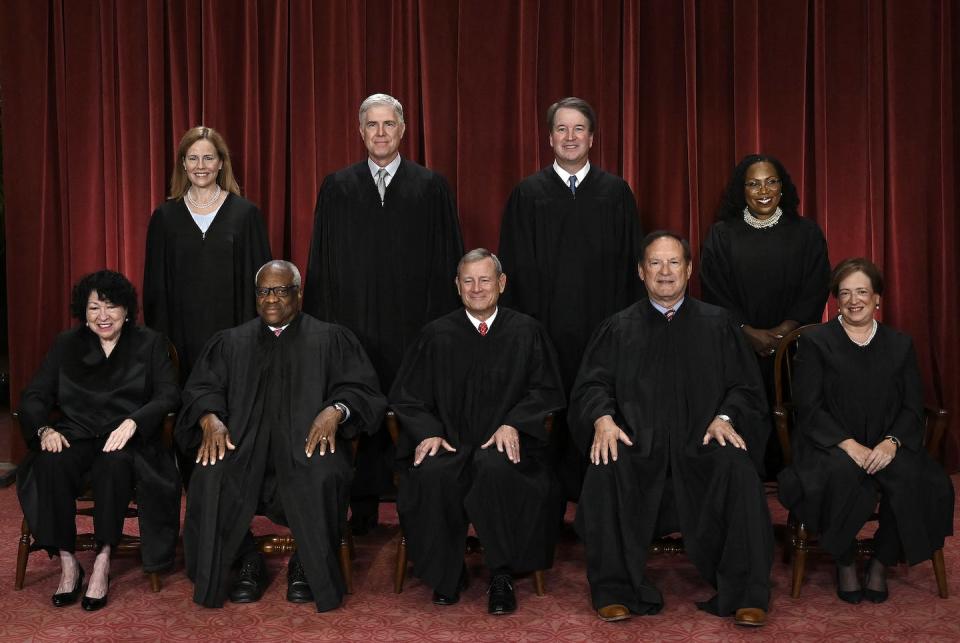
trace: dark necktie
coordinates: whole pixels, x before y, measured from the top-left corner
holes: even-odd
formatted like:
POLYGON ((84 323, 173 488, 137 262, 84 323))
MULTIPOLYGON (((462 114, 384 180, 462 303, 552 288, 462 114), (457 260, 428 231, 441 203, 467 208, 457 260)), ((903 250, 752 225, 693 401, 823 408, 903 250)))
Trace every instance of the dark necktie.
POLYGON ((485 322, 481 322, 478 327, 478 330, 482 337, 486 335, 488 331, 488 327, 486 323, 485 322))
POLYGON ((577 183, 577 178, 575 175, 571 175, 568 180, 569 186, 572 194, 575 195, 576 191, 577 183))
POLYGON ((675 310, 671 308, 666 311, 665 310, 664 317, 665 315, 667 321, 670 322, 673 318, 675 314, 675 310))

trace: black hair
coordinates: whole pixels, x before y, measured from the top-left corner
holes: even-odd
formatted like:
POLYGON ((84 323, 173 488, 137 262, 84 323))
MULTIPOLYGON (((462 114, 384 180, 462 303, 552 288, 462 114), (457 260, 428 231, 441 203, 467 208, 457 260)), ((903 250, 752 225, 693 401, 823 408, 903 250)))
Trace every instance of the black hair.
POLYGON ((799 196, 795 185, 785 167, 777 158, 763 154, 751 154, 744 157, 734 169, 723 195, 717 218, 722 220, 740 218, 746 205, 744 190, 746 173, 750 166, 760 162, 766 162, 773 165, 781 182, 781 197, 779 206, 786 215, 793 216, 799 216, 799 196))
POLYGON ((90 293, 95 291, 100 299, 126 308, 128 320, 135 320, 138 312, 137 294, 134 286, 123 274, 109 270, 101 270, 85 275, 75 284, 72 290, 70 310, 73 317, 82 322, 86 322, 86 310, 90 293))

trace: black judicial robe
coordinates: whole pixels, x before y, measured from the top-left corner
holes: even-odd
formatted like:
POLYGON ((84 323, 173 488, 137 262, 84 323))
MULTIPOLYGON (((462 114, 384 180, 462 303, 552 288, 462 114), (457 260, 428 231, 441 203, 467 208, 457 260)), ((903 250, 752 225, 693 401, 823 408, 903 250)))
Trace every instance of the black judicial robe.
MULTIPOLYGON (((813 220, 784 214, 776 226, 757 230, 744 222, 741 216, 712 224, 702 248, 700 276, 704 301, 726 308, 736 323, 763 329, 772 328, 789 319, 803 325, 820 322, 828 294, 830 268, 826 243, 822 231, 813 220)), ((774 398, 774 358, 768 354, 757 358, 769 400, 774 398)), ((767 474, 774 475, 783 467, 783 458, 779 444, 771 440, 765 459, 767 474)))
POLYGON ((643 291, 637 272, 637 256, 642 233, 634 195, 625 181, 592 164, 589 172, 577 189, 575 197, 550 165, 521 181, 511 193, 503 215, 498 254, 510 282, 501 303, 532 316, 544 325, 557 350, 565 389, 569 391, 576 376, 587 340, 602 320, 636 301, 643 291))
POLYGON ((704 301, 726 308, 736 323, 763 329, 773 328, 785 320, 793 320, 802 325, 820 322, 827 298, 830 269, 826 242, 819 226, 813 220, 784 214, 776 226, 757 230, 744 222, 741 217, 716 222, 711 227, 703 244, 700 274, 704 301))
POLYGON ((487 336, 481 336, 460 308, 427 325, 408 352, 390 394, 390 403, 402 427, 397 452, 402 465, 398 508, 416 574, 442 594, 454 594, 460 573, 467 522, 463 506, 483 542, 487 564, 521 573, 551 566, 560 516, 559 488, 546 456, 545 417, 566 406, 556 356, 542 325, 528 316, 501 306, 487 336), (484 450, 479 449, 503 423, 517 428, 521 440, 520 463, 512 464, 493 445, 484 450), (442 450, 416 468, 411 465, 415 448, 426 438, 443 437, 459 451, 453 455, 442 450), (436 465, 468 469, 468 473, 453 471, 442 478, 446 487, 465 487, 455 491, 437 488, 435 473, 427 471, 436 465))
POLYGON ((717 614, 728 614, 740 607, 766 607, 773 545, 772 532, 763 488, 757 474, 770 428, 760 374, 745 339, 726 311, 687 296, 670 323, 645 298, 603 322, 592 338, 571 396, 568 418, 576 445, 587 455, 594 437, 594 420, 609 413, 635 446, 618 445, 620 457, 616 464, 589 465, 578 510, 577 527, 587 546, 588 570, 595 607, 621 602, 637 613, 655 613, 663 602, 659 593, 644 577, 648 545, 655 534, 661 505, 675 506, 677 526, 684 538, 686 551, 703 578, 718 589, 718 596, 700 606, 717 614), (748 446, 748 452, 713 442, 701 445, 708 425, 720 413, 728 415, 748 446), (603 476, 614 486, 593 486, 603 476), (605 580, 620 576, 620 581, 611 585, 605 580))
POLYGON ((196 453, 203 435, 196 423, 205 413, 215 412, 226 425, 236 449, 215 465, 195 468, 189 492, 184 529, 184 550, 188 576, 195 582, 194 601, 209 607, 221 606, 226 595, 230 569, 241 542, 262 499, 264 485, 275 486, 276 500, 297 541, 298 550, 319 611, 338 607, 345 589, 337 559, 340 525, 346 514, 346 482, 349 478, 350 438, 377 429, 385 409, 385 400, 379 392, 374 371, 357 339, 346 329, 299 314, 278 338, 258 319, 213 335, 195 367, 183 393, 184 406, 177 425, 177 442, 185 452, 196 453), (339 400, 350 408, 351 416, 337 431, 337 453, 307 458, 303 450, 312 422, 322 409, 339 400), (347 474, 341 479, 330 480, 326 474, 332 467, 347 474), (272 454, 272 475, 266 476, 268 453, 272 454))
POLYGON ((180 361, 180 381, 185 382, 206 342, 215 332, 238 325, 256 316, 254 285, 256 271, 272 257, 266 230, 259 209, 245 198, 229 193, 205 236, 198 227, 181 199, 169 200, 160 205, 152 215, 147 234, 143 289, 143 312, 146 325, 167 335, 176 346, 180 361))
POLYGON ((836 557, 850 546, 865 521, 873 515, 877 505, 877 490, 888 496, 905 558, 910 565, 929 559, 953 531, 954 491, 949 478, 923 447, 923 419, 922 386, 911 338, 881 323, 872 341, 862 348, 849 339, 837 318, 803 333, 795 356, 793 396, 798 426, 791 437, 795 463, 780 474, 780 501, 820 536, 820 543, 836 557), (871 449, 887 435, 896 436, 902 444, 890 465, 872 476, 860 469, 837 445, 850 437, 871 449))
POLYGON ((405 351, 426 323, 456 308, 459 302, 453 282, 463 247, 457 211, 448 184, 442 176, 404 158, 386 190, 383 206, 366 160, 325 177, 318 195, 304 298, 304 311, 322 320, 342 325, 354 332, 369 355, 384 391, 389 390, 405 351))
POLYGON ((37 494, 36 481, 32 473, 32 462, 40 447, 37 429, 50 423, 50 412, 56 407, 61 415, 51 424, 71 442, 108 435, 129 417, 137 423, 137 429, 123 449, 133 450, 143 567, 147 573, 172 568, 179 529, 180 484, 172 452, 162 444, 162 424, 165 416, 179 407, 179 395, 175 371, 168 355, 166 339, 157 332, 127 322, 109 358, 105 356, 98 336, 83 325, 61 333, 21 397, 20 422, 24 439, 30 451, 18 470, 18 495, 28 524, 38 524, 47 508, 37 494))

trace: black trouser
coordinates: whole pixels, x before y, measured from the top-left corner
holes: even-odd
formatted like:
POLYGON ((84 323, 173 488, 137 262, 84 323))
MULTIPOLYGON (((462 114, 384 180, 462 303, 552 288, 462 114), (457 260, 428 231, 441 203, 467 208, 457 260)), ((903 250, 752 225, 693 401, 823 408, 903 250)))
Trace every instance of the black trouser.
POLYGON ((107 436, 85 440, 73 439, 70 447, 58 452, 40 451, 33 462, 39 502, 49 508, 40 514, 42 518, 29 526, 37 543, 52 554, 59 550, 74 552, 76 543, 76 499, 84 490, 87 472, 95 501, 93 511, 94 537, 98 545, 117 545, 122 534, 124 517, 132 495, 135 480, 133 466, 134 455, 128 446, 118 451, 102 452, 107 436))

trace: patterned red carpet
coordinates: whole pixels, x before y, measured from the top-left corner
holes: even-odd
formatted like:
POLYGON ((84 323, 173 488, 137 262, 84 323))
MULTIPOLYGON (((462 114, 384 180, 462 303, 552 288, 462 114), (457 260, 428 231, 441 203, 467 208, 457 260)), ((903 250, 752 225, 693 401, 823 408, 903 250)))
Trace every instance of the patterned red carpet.
MULTIPOLYGON (((229 605, 219 610, 202 609, 191 602, 191 587, 179 560, 177 570, 163 577, 163 591, 154 595, 135 558, 116 558, 113 564, 109 606, 89 615, 76 605, 56 610, 48 599, 56 587, 60 565, 37 552, 30 557, 24 590, 13 591, 16 553, 21 515, 13 488, 0 490, 0 588, 0 641, 81 641, 307 641, 628 641, 643 640, 700 641, 776 640, 791 641, 960 641, 960 539, 949 539, 945 551, 951 598, 939 600, 930 562, 892 571, 889 582, 891 597, 887 604, 850 606, 834 597, 833 565, 825 558, 813 558, 800 600, 789 598, 789 569, 778 556, 773 572, 774 590, 768 626, 752 631, 696 610, 692 601, 706 599, 711 592, 684 557, 663 555, 652 559, 650 574, 665 596, 666 605, 660 615, 611 624, 599 622, 589 604, 582 547, 567 529, 558 550, 556 566, 546 574, 547 597, 537 598, 530 577, 517 581, 519 612, 505 618, 486 615, 486 573, 478 555, 468 559, 472 583, 457 606, 443 608, 430 604, 430 589, 409 576, 402 595, 392 593, 392 578, 398 529, 393 504, 382 506, 381 525, 373 535, 356 539, 355 592, 340 610, 318 615, 311 605, 295 605, 285 602, 285 558, 275 557, 268 561, 273 581, 261 602, 250 605, 229 605)), ((784 513, 771 498, 775 521, 784 521, 784 513)), ((85 553, 79 559, 89 572, 93 554, 85 553)), ((255 532, 274 531, 266 521, 255 526, 255 532)), ((960 486, 960 476, 953 476, 955 488, 960 486)))

